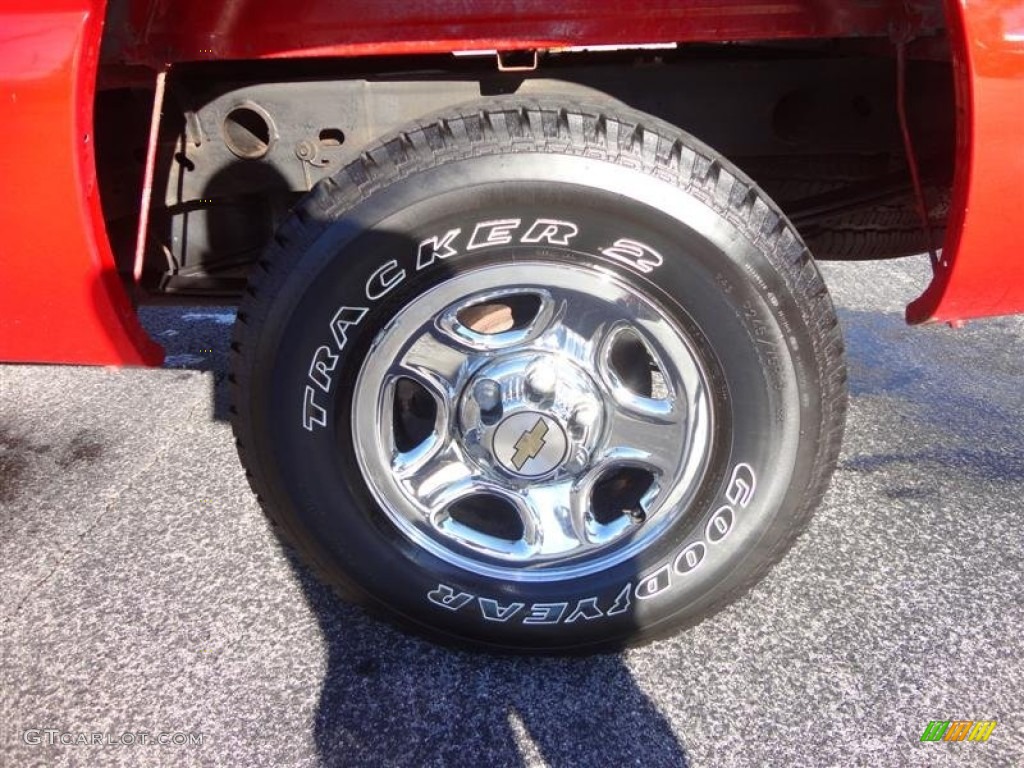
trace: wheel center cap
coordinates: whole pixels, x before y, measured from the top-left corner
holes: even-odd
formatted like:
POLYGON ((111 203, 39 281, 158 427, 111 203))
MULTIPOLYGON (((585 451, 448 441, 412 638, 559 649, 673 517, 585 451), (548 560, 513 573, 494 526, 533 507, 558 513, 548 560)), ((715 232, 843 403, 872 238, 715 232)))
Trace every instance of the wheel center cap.
POLYGON ((494 433, 492 447, 494 457, 505 470, 514 475, 531 478, 543 476, 553 471, 565 460, 568 450, 568 441, 564 430, 556 420, 538 411, 519 411, 507 417, 499 424, 494 433))

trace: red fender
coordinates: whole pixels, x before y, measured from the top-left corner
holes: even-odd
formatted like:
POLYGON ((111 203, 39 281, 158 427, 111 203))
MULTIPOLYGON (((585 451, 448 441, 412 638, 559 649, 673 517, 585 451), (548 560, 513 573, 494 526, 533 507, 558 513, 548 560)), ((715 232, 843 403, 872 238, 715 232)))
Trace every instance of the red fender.
POLYGON ((4 131, 0 154, 0 359, 8 361, 141 365, 160 365, 164 351, 150 340, 139 324, 114 264, 101 211, 93 150, 93 102, 105 3, 101 0, 66 0, 42 3, 27 0, 5 3, 0 12, 0 124, 4 131))

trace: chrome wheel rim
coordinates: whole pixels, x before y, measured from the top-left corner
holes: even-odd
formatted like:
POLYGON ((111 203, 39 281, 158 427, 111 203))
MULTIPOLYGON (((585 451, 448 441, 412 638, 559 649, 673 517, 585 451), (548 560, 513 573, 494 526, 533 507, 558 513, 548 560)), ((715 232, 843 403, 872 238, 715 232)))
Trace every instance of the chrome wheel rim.
POLYGON ((519 261, 465 271, 417 296, 377 334, 357 377, 352 402, 352 438, 360 471, 383 512, 408 539, 446 562, 480 575, 514 581, 550 581, 586 575, 615 566, 645 549, 686 512, 703 478, 711 451, 713 415, 705 368, 688 334, 650 298, 601 267, 519 261))

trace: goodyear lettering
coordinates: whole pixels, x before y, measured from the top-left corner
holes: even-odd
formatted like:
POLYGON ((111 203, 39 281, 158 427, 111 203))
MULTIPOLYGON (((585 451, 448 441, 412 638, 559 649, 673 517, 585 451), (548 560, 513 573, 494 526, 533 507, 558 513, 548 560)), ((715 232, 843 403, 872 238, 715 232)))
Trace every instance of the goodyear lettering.
POLYGON ((480 597, 454 588, 446 584, 440 583, 426 595, 432 604, 450 611, 457 611, 473 605, 484 620, 502 623, 515 619, 525 625, 552 625, 562 623, 568 624, 580 621, 590 621, 626 612, 630 606, 633 589, 632 583, 626 585, 608 607, 603 609, 598 597, 586 597, 573 603, 565 602, 535 603, 528 605, 522 602, 503 603, 491 598, 480 597))
POLYGON ((752 469, 748 464, 742 463, 735 467, 725 494, 727 501, 733 505, 745 508, 749 503, 756 489, 756 479, 752 469))
POLYGON ((652 598, 668 589, 671 585, 671 579, 669 566, 665 565, 657 571, 638 582, 635 589, 635 596, 639 599, 644 600, 652 598))
POLYGON ((618 594, 611 608, 606 611, 606 615, 612 616, 624 613, 628 611, 631 605, 632 583, 627 583, 618 594))
POLYGON ((706 529, 705 538, 712 543, 717 543, 725 538, 732 528, 734 517, 732 507, 727 505, 718 509, 713 516, 709 519, 706 529))
POLYGON ((498 622, 506 622, 524 608, 524 603, 516 602, 507 605, 503 605, 496 600, 485 598, 477 598, 483 618, 489 621, 498 622))
POLYGON ((439 584, 436 589, 428 593, 428 600, 434 604, 452 611, 456 611, 464 606, 473 600, 473 595, 463 592, 457 592, 447 585, 439 584))
POLYGON ((523 624, 555 624, 559 623, 569 604, 562 602, 558 603, 553 603, 535 604, 531 605, 528 614, 523 620, 523 624))
MULTIPOLYGON (((712 547, 724 541, 736 526, 739 512, 748 507, 753 500, 757 484, 755 471, 748 463, 740 463, 735 466, 722 496, 727 503, 718 507, 705 524, 703 539, 689 543, 677 552, 671 560, 636 581, 624 584, 609 605, 596 596, 585 597, 574 601, 526 604, 515 602, 505 605, 496 600, 458 591, 441 583, 427 595, 429 601, 448 610, 468 609, 474 604, 484 620, 496 622, 515 620, 525 625, 551 625, 593 621, 626 613, 632 608, 634 600, 646 601, 668 593, 680 579, 685 579, 705 562, 712 547)), ((970 729, 971 722, 965 727, 958 727, 954 733, 957 739, 985 738, 992 730, 970 729)), ((936 739, 944 738, 949 721, 926 730, 922 740, 927 740, 937 733, 936 739)))
POLYGON ((703 542, 698 541, 689 545, 679 552, 673 563, 674 570, 680 575, 685 575, 692 571, 701 564, 707 552, 707 548, 703 542))
POLYGON ((598 605, 597 598, 591 597, 579 601, 574 609, 565 619, 565 623, 573 623, 580 619, 587 621, 591 621, 603 617, 604 613, 598 605))

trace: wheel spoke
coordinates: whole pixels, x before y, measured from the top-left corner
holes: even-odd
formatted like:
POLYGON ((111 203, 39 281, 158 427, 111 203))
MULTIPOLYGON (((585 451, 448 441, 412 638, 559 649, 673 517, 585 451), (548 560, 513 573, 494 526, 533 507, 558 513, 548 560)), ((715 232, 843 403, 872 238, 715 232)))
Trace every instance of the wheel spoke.
POLYGON ((522 491, 517 497, 516 504, 523 518, 525 541, 534 555, 544 557, 569 553, 582 547, 586 538, 584 514, 579 496, 574 491, 571 481, 566 480, 558 483, 533 486, 522 491))
POLYGON ((649 469, 658 476, 669 478, 679 467, 679 457, 683 453, 687 436, 685 428, 685 419, 678 408, 667 407, 665 402, 646 398, 634 398, 630 403, 630 407, 613 408, 603 447, 594 463, 599 471, 611 465, 631 465, 649 469))
POLYGON ((552 291, 553 321, 548 333, 548 346, 569 355, 588 367, 594 366, 598 360, 598 351, 601 347, 605 336, 614 322, 614 317, 609 314, 609 308, 606 302, 581 292, 562 290, 552 291))
POLYGON ((396 464, 394 469, 398 478, 431 519, 435 518, 447 507, 461 498, 480 490, 480 485, 471 467, 466 463, 453 445, 449 443, 442 446, 432 446, 433 450, 428 449, 418 461, 396 464))
POLYGON ((408 348, 392 368, 392 375, 407 376, 426 386, 435 396, 443 398, 445 407, 453 400, 462 380, 472 363, 472 356, 471 352, 452 343, 445 337, 428 330, 417 338, 408 348))
POLYGON ((424 453, 435 450, 437 441, 445 441, 454 428, 455 413, 453 404, 458 390, 472 363, 471 355, 428 330, 419 336, 389 368, 385 379, 386 395, 382 400, 379 418, 380 429, 397 464, 418 464, 424 453), (434 399, 435 413, 431 446, 428 441, 405 454, 400 454, 395 445, 394 405, 399 380, 404 378, 411 380, 422 387, 434 399))

